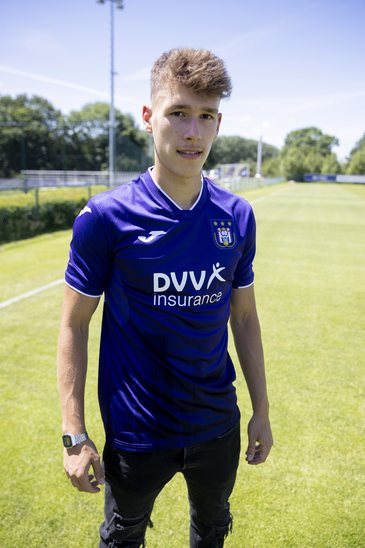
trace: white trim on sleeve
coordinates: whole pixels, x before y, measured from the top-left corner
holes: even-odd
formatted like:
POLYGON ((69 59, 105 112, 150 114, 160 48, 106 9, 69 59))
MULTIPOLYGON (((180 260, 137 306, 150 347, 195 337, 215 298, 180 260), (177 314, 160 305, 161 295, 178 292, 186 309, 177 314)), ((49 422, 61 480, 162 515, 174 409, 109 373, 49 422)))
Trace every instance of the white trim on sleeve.
POLYGON ((81 291, 77 288, 73 286, 69 283, 68 283, 65 278, 64 282, 65 280, 66 285, 70 287, 72 289, 78 293, 88 297, 95 298, 99 298, 103 295, 102 294, 98 295, 92 295, 85 293, 81 291))
POLYGON ((238 286, 237 289, 247 288, 252 286, 253 284, 254 286, 254 282, 253 280, 250 284, 243 286, 238 286))

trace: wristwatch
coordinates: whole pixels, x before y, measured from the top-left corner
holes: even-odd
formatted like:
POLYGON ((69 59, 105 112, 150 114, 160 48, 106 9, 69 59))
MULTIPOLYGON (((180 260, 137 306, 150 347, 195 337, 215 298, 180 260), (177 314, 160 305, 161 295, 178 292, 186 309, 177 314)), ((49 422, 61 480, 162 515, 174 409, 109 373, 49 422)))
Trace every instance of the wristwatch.
POLYGON ((78 444, 82 443, 88 439, 88 435, 85 431, 84 433, 78 434, 65 433, 62 437, 63 442, 63 446, 68 449, 73 447, 78 444))

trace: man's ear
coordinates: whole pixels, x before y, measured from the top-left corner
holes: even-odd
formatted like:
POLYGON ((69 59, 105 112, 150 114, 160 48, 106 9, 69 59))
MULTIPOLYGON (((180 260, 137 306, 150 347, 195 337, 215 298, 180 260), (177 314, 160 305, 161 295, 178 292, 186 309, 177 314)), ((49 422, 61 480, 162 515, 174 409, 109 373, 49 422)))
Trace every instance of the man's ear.
POLYGON ((151 122, 152 112, 151 108, 145 105, 144 104, 142 111, 142 117, 145 128, 145 131, 149 133, 152 133, 152 129, 151 122))

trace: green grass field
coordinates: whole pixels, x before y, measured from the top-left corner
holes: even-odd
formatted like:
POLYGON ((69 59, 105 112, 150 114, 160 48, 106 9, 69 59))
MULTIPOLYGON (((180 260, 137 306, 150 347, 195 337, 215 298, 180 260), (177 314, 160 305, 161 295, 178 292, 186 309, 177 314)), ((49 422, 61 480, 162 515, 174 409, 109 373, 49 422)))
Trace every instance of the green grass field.
MULTIPOLYGON (((307 547, 336 548, 365 546, 365 290, 365 186, 317 184, 285 184, 247 192, 246 197, 253 202, 258 228, 258 252, 255 264, 255 285, 264 341, 275 445, 266 464, 250 468, 242 459, 231 503, 234 520, 233 534, 226 541, 227 548, 307 547)), ((4 547, 45 547, 80 548, 97 546, 99 522, 102 518, 102 495, 80 494, 71 487, 63 472, 60 436, 60 416, 55 374, 55 357, 62 293, 61 285, 0 310, 1 416, 1 522, 0 545, 4 547)), ((63 277, 71 232, 66 231, 0 246, 0 302, 63 277)), ((188 548, 188 510, 185 486, 178 474, 157 499, 153 516, 154 528, 148 531, 148 547, 153 548, 188 548)), ((88 430, 101 451, 104 438, 96 399, 97 358, 100 308, 92 322, 87 398, 88 430)), ((243 453, 246 445, 245 429, 250 412, 245 385, 238 371, 237 389, 242 413, 243 453)))

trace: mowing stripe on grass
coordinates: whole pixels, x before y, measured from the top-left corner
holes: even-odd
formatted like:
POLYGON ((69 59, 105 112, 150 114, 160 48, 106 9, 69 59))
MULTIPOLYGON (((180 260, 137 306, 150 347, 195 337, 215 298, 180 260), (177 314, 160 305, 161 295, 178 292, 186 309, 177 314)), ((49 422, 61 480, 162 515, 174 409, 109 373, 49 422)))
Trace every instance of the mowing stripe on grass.
POLYGON ((292 188, 294 183, 290 183, 289 182, 290 186, 285 187, 275 191, 267 195, 262 196, 252 200, 248 200, 250 204, 256 203, 264 200, 268 198, 272 197, 285 191, 287 191, 291 188, 292 188))
MULTIPOLYGON (((64 278, 53 281, 43 286, 34 289, 2 302, 0 302, 0 309, 5 308, 11 305, 28 298, 47 290, 60 284, 64 282, 64 278)), ((288 190, 288 188, 281 188, 281 189, 264 196, 251 200, 250 201, 251 204, 270 198, 284 191, 288 190)))
POLYGON ((29 297, 31 297, 37 294, 47 290, 64 282, 64 278, 53 281, 53 282, 50 283, 27 292, 2 302, 0 302, 0 309, 4 308, 20 301, 29 297))

